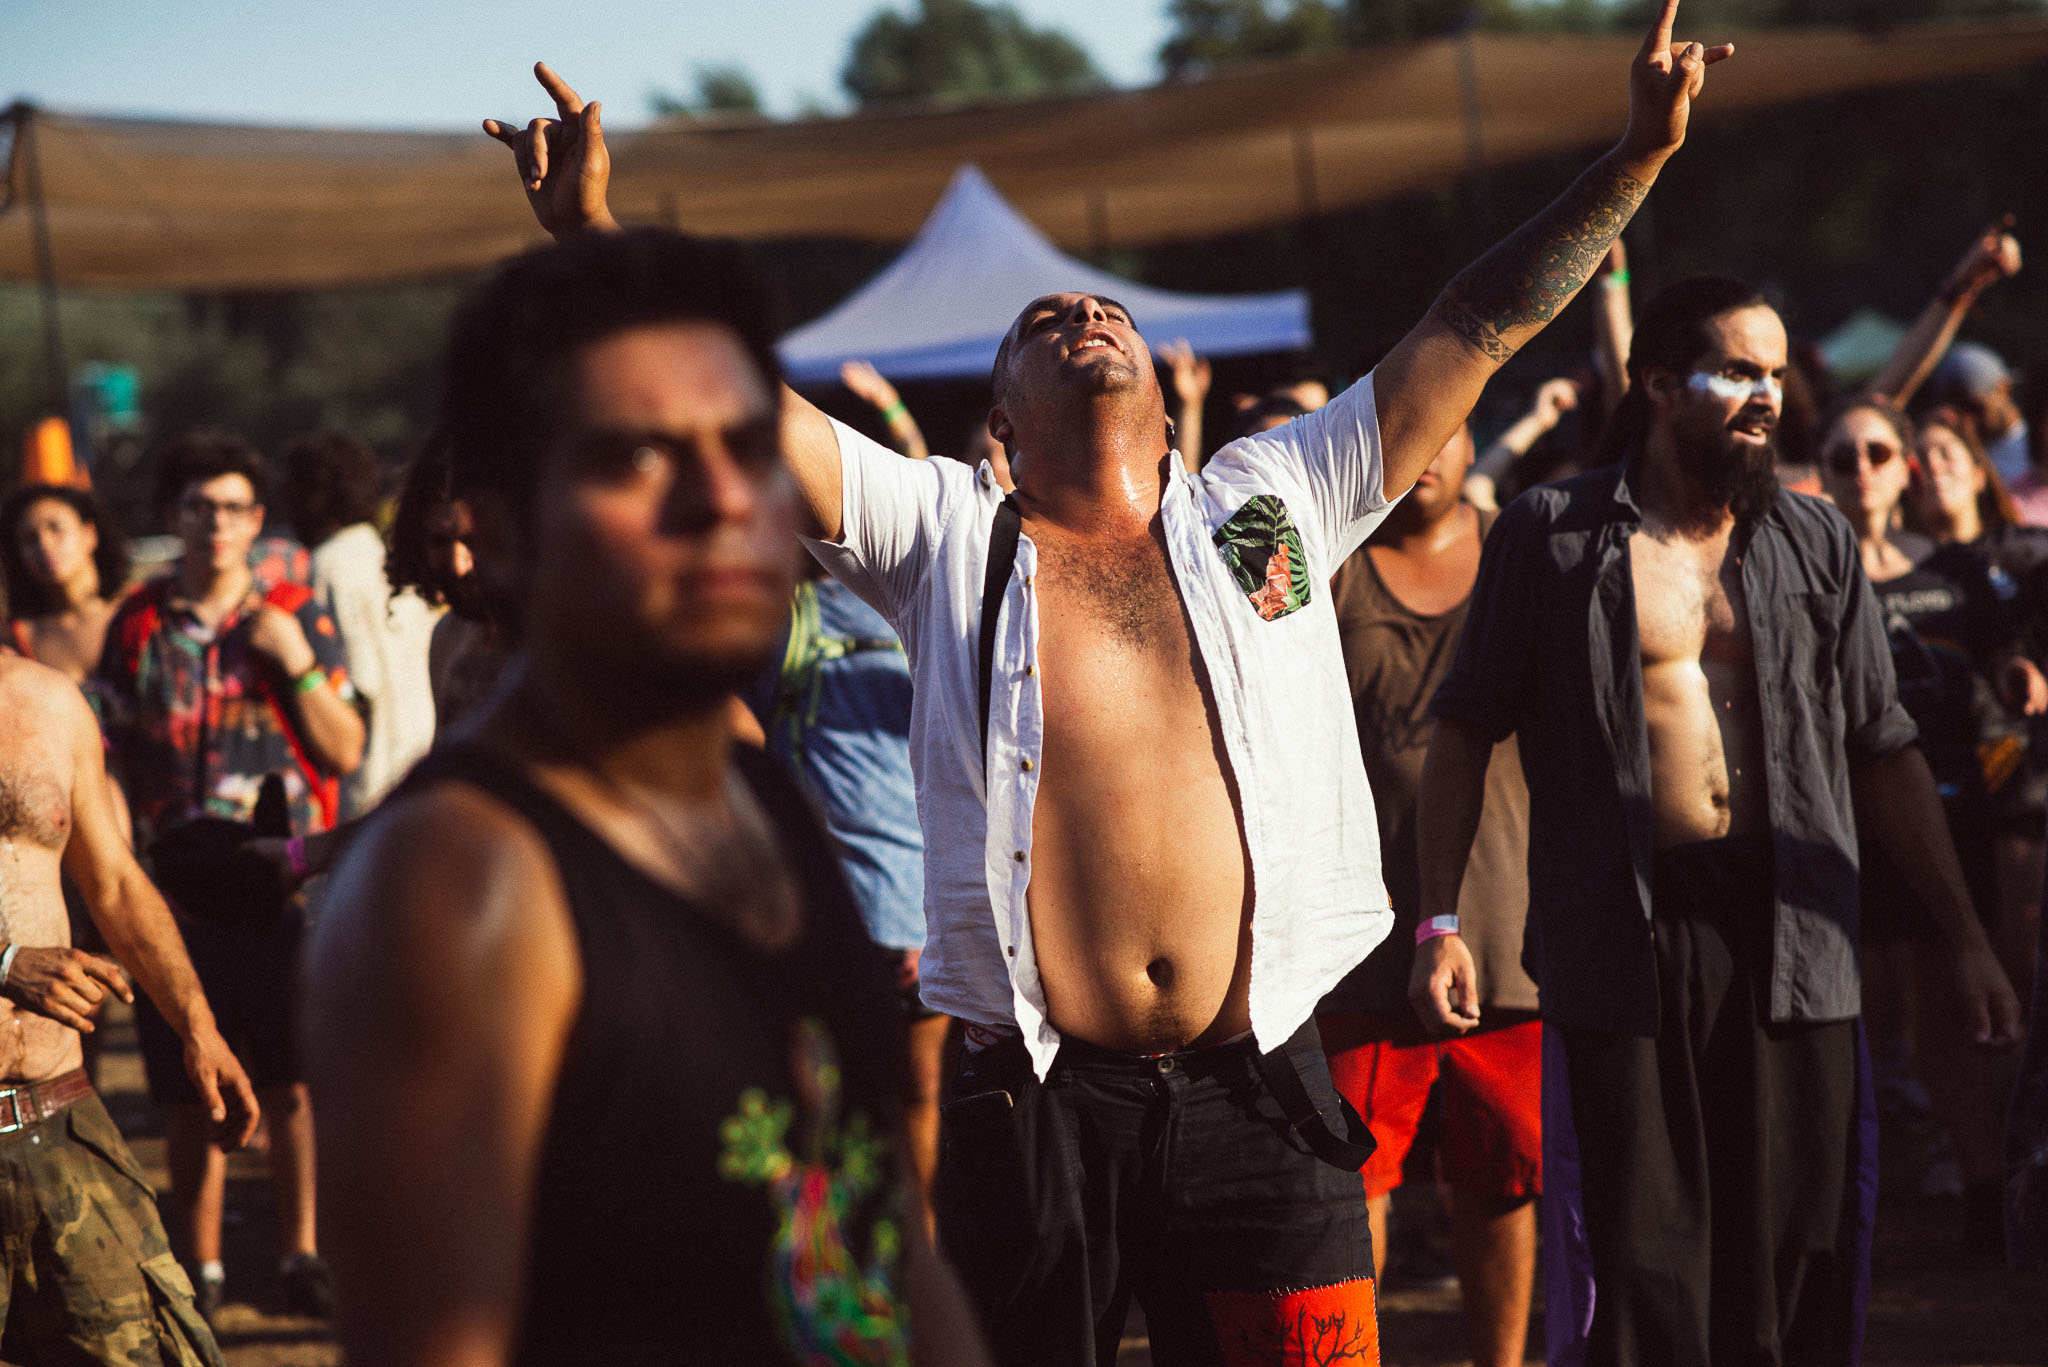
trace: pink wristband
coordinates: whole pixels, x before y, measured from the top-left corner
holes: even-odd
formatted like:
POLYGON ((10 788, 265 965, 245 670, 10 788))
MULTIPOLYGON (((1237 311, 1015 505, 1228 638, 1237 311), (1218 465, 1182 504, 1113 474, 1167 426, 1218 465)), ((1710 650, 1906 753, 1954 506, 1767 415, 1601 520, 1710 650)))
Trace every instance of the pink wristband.
POLYGON ((288 866, 294 877, 301 882, 307 879, 311 872, 305 855, 305 837, 295 836, 288 839, 285 847, 288 866))
POLYGON ((1459 917, 1454 914, 1432 917, 1418 924, 1415 935, 1415 942, 1418 946, 1427 940, 1445 935, 1458 934, 1460 929, 1459 917))

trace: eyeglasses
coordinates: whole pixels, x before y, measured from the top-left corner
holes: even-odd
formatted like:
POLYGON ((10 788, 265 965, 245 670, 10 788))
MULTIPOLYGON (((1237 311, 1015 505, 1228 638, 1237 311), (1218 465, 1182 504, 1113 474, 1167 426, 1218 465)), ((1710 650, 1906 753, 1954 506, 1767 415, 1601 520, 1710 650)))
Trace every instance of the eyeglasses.
POLYGON ((1823 460, 1830 470, 1839 475, 1854 475, 1858 469, 1860 456, 1874 470, 1882 468, 1901 453, 1899 446, 1873 442, 1858 444, 1832 445, 1823 452, 1823 460))
POLYGON ((218 517, 224 517, 231 521, 244 520, 255 513, 257 505, 251 502, 220 502, 196 495, 184 499, 180 505, 181 511, 197 521, 210 524, 218 517))

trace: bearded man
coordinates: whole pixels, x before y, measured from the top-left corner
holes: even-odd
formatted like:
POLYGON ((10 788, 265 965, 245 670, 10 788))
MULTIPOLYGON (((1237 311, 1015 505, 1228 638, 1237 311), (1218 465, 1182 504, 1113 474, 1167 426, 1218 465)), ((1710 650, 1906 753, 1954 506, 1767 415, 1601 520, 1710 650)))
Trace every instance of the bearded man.
POLYGON ((1777 488, 1770 440, 1782 405, 1787 336, 1777 312, 1741 281, 1702 277, 1672 286, 1645 308, 1629 360, 1630 394, 1616 417, 1619 462, 1526 494, 1500 516, 1487 540, 1457 660, 1431 703, 1437 720, 1419 796, 1422 1002, 1446 1029, 1469 1028, 1477 1008, 1473 970, 1455 912, 1493 746, 1515 733, 1529 790, 1529 906, 1524 957, 1538 985, 1544 1026, 1543 1122, 1548 1358, 1553 1363, 1854 1363, 1859 1349, 1875 1182, 1875 1123, 1858 1012, 1858 814, 1942 925, 1975 1042, 2009 1048, 2019 1033, 2018 1005, 1975 917, 1914 725, 1899 704, 1883 624, 1847 522, 1824 501, 1777 488))

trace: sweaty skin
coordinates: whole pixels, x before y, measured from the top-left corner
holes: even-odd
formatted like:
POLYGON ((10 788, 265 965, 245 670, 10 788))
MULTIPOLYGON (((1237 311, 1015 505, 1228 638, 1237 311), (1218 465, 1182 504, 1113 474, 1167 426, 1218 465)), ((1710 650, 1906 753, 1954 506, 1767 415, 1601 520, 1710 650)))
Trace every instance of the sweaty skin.
MULTIPOLYGON (((1630 541, 1650 763, 1654 843, 1657 849, 1763 829, 1766 819, 1761 725, 1753 650, 1735 521, 1723 508, 1703 508, 1675 478, 1676 460, 1652 459, 1642 469, 1644 521, 1630 541)), ((1723 462, 1767 445, 1781 406, 1787 347, 1785 329, 1772 309, 1740 309, 1711 320, 1704 330, 1710 345, 1686 379, 1659 374, 1646 381, 1669 406, 1675 440, 1719 447, 1723 462)))
POLYGON ((118 824, 104 771, 98 725, 74 685, 60 673, 39 664, 0 656, 0 938, 18 948, 0 1004, 0 1083, 46 1080, 78 1068, 82 1061, 80 1031, 91 1031, 110 994, 133 999, 121 966, 126 964, 184 1042, 186 1067, 212 1120, 212 1139, 228 1148, 247 1141, 256 1126, 257 1106, 246 1076, 219 1035, 168 908, 137 865, 118 824), (72 948, 60 877, 72 877, 118 961, 72 948))
POLYGON ((1128 537, 1071 537, 1044 523, 1029 528, 1040 555, 1035 586, 1042 625, 1039 660, 1044 714, 1043 770, 1033 817, 1033 867, 1027 902, 1051 1020, 1058 1030, 1106 1047, 1147 1053, 1225 1037, 1249 1028, 1249 897, 1247 859, 1209 688, 1154 520, 1128 537))
MULTIPOLYGON (((18 668, 0 662, 0 940, 25 946, 70 946, 70 926, 61 891, 61 859, 72 825, 70 731, 45 689, 35 687, 35 678, 18 668)), ((0 1082, 43 1081, 82 1066, 81 1038, 76 1030, 28 1010, 7 999, 0 999, 0 1082)))
POLYGON ((1648 517, 1630 543, 1640 643, 1645 712, 1649 741, 1654 840, 1658 849, 1759 830, 1764 820, 1762 738, 1751 636, 1741 581, 1740 556, 1729 554, 1730 526, 1703 540, 1684 539, 1648 517))

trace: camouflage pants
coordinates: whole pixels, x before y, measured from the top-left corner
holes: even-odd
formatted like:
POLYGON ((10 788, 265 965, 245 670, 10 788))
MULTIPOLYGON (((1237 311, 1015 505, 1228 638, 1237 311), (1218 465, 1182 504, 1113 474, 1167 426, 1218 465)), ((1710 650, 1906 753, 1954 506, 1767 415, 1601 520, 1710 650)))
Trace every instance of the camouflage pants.
POLYGON ((190 1281, 171 1253, 156 1208, 154 1192, 97 1096, 89 1096, 42 1123, 0 1137, 0 1355, 36 1367, 53 1364, 120 1364, 124 1367, 223 1367, 214 1339, 196 1310, 190 1281))

